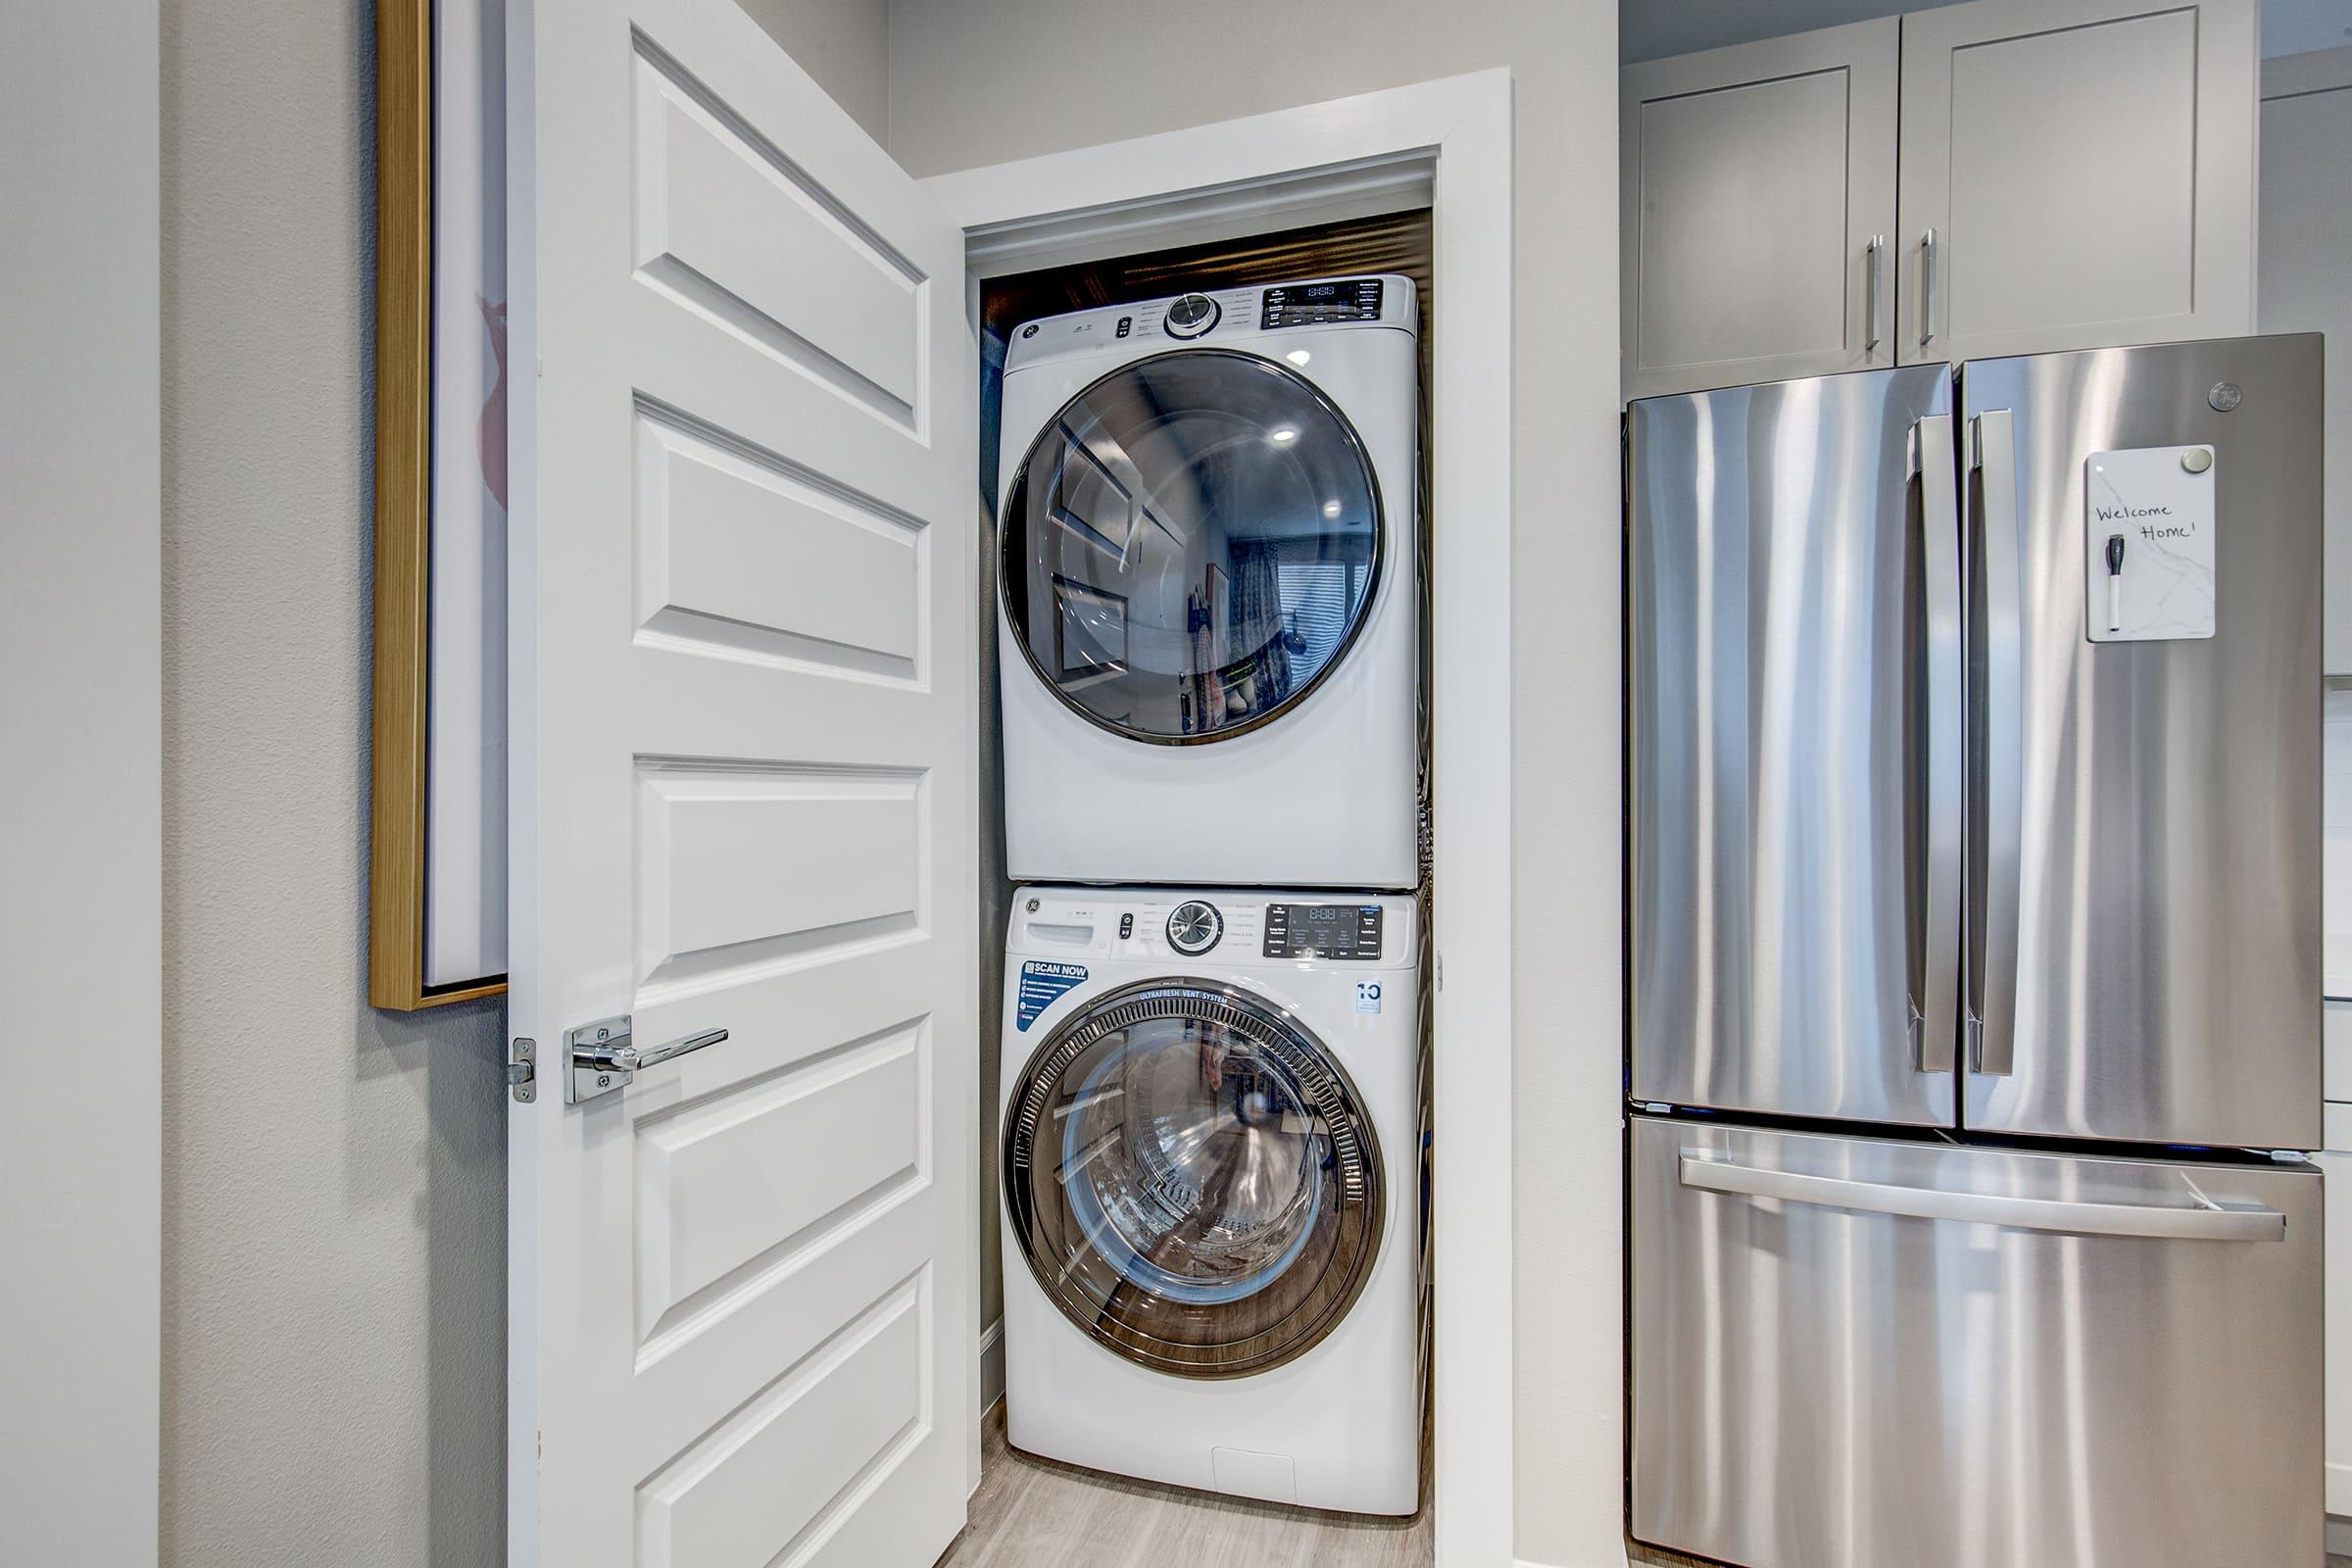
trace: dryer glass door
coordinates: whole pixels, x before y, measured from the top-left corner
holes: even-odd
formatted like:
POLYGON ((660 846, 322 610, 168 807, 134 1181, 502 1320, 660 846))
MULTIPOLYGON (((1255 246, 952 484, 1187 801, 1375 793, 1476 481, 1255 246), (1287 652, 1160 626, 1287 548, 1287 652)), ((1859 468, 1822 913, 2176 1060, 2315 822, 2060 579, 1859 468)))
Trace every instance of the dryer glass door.
POLYGON ((1012 1226, 1038 1284, 1072 1322, 1130 1359, 1163 1371, 1197 1377, 1239 1377, 1299 1356, 1339 1324, 1371 1274, 1385 1208, 1377 1142, 1345 1071, 1312 1037, 1264 1002, 1228 987, 1168 979, 1110 992, 1049 1038, 1030 1060, 1006 1108, 1004 1190, 1012 1226))
POLYGON ((1156 356, 1114 369, 1070 400, 1033 444, 1007 490, 1001 531, 1004 610, 1033 670, 1076 711, 1097 724, 1139 740, 1179 745, 1241 734, 1301 700, 1344 659, 1378 587, 1384 530, 1376 477, 1361 438, 1334 403, 1289 366, 1233 350, 1190 349, 1156 356))

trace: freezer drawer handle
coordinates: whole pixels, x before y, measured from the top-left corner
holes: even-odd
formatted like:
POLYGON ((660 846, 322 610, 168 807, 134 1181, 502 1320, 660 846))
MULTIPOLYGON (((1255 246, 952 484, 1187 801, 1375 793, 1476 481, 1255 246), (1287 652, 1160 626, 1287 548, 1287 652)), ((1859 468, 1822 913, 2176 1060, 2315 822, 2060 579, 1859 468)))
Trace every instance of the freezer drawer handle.
POLYGON ((2285 1215, 2264 1206, 2216 1204, 2201 1199, 2204 1206, 2186 1208, 2158 1205, 2073 1201, 1924 1189, 1747 1166, 1716 1158, 1700 1150, 1684 1149, 1679 1158, 1679 1180, 1686 1188, 1922 1219, 1985 1224, 2055 1233, 2190 1241, 2278 1242, 2285 1239, 2285 1215))

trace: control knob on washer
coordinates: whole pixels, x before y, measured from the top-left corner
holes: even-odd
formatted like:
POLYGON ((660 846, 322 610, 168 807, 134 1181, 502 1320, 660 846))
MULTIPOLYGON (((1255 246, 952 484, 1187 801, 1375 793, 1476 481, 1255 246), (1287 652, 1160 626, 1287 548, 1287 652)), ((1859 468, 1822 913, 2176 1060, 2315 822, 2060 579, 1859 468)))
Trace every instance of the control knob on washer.
POLYGON ((1202 901, 1195 900, 1180 904, 1167 919, 1165 935, 1169 945, 1178 954, 1187 956, 1197 956, 1213 949, 1222 937, 1223 919, 1214 906, 1202 901))

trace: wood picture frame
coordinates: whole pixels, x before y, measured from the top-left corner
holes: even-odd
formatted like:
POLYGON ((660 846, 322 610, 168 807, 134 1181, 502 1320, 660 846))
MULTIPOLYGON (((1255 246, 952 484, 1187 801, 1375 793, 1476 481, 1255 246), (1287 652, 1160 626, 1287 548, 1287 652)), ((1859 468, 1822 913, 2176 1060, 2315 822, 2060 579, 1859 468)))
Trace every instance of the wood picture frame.
MULTIPOLYGON (((433 611, 436 213, 435 156, 437 140, 435 0, 381 0, 377 8, 377 274, 368 1002, 376 1007, 410 1010, 501 994, 507 986, 504 972, 434 981, 429 975, 426 927, 433 855, 427 827, 433 759, 433 611)), ((497 864, 479 867, 484 880, 494 875, 503 970, 503 817, 497 864)), ((503 604, 476 607, 503 628, 503 604)), ((503 412, 497 431, 503 478, 503 412)))

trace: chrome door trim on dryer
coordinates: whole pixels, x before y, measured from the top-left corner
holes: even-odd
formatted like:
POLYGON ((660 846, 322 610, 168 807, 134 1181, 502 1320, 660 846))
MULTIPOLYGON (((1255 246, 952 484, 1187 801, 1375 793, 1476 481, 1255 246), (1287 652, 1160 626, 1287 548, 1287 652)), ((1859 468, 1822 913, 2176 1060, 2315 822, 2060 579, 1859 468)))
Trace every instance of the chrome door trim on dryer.
MULTIPOLYGON (((1000 612, 1032 674, 1067 710, 1102 730, 1128 740, 1161 746, 1198 746, 1245 735, 1296 710, 1346 662, 1372 615, 1389 565, 1391 518, 1370 450, 1349 416, 1324 389, 1296 370, 1265 356, 1238 348, 1200 345, 1174 349, 1117 365, 1071 395, 1033 438, 1005 486, 998 519, 999 553, 998 589, 1000 612), (1034 464, 1051 443, 1065 458, 1072 445, 1064 416, 1114 383, 1181 361, 1231 361, 1275 376, 1286 394, 1298 394, 1337 437, 1370 507, 1370 554, 1364 581, 1348 608, 1348 626, 1329 656, 1305 681, 1265 709, 1236 723, 1195 733, 1165 733, 1111 719, 1072 697, 1061 676, 1049 672, 1032 639, 1037 616, 1055 613, 1053 608, 1026 604, 1032 565, 1031 530, 1016 513, 1027 496, 1034 464), (1015 583, 1021 585, 1024 603, 1015 603, 1015 583)), ((1090 669, 1088 680, 1124 676, 1125 668, 1106 663, 1090 669)), ((1308 450, 1303 430, 1293 436, 1298 450, 1308 450)), ((1144 523, 1130 518, 1130 534, 1144 523)), ((1066 579, 1054 572, 1056 587, 1066 579)))
POLYGON ((1237 985, 1176 975, 1135 982, 1098 997, 1055 1029, 1033 1053, 1007 1099, 1003 1139, 1003 1191, 1008 1222, 1034 1279, 1063 1316, 1107 1349, 1150 1369, 1193 1379, 1239 1378, 1281 1366, 1310 1350, 1344 1321, 1379 1261, 1387 1201, 1379 1141, 1359 1093, 1335 1054, 1290 1014, 1237 985), (1138 1098, 1152 1087, 1133 1070, 1196 1041, 1202 1068, 1215 1064, 1213 1121, 1181 1123, 1138 1098), (1188 1177, 1227 1178, 1226 1195, 1279 1200, 1298 1223, 1242 1234, 1216 1220, 1193 1226, 1181 1207, 1206 1198, 1188 1177), (1245 1094, 1207 1030, 1241 1041, 1271 1080, 1245 1094), (1137 1158, 1131 1120, 1098 1131, 1087 1115, 1103 1109, 1151 1119, 1155 1139, 1137 1158), (1184 1026, 1176 1039, 1138 1046, 1126 1037, 1154 1021, 1184 1026), (1098 1170, 1133 1173, 1139 1164, 1152 1167, 1104 1201, 1098 1170), (1280 1181, 1282 1158, 1291 1157, 1296 1186, 1286 1199, 1280 1181), (1238 1139, 1244 1147, 1202 1155, 1212 1138, 1238 1139), (1058 1157, 1039 1158, 1040 1139, 1062 1146, 1058 1157), (1116 1083, 1105 1076, 1123 1065, 1132 1066, 1116 1083))

